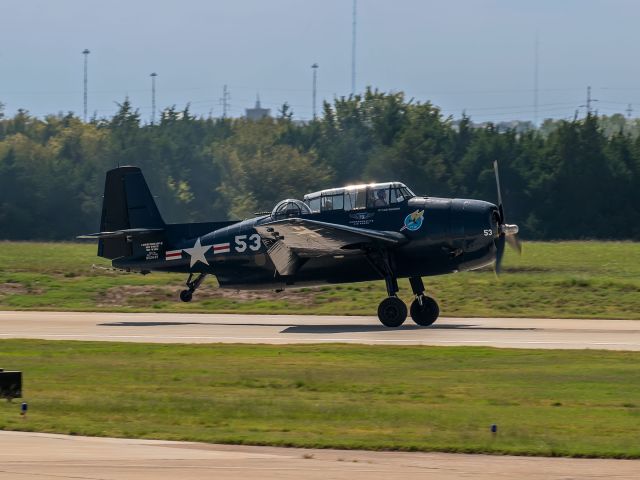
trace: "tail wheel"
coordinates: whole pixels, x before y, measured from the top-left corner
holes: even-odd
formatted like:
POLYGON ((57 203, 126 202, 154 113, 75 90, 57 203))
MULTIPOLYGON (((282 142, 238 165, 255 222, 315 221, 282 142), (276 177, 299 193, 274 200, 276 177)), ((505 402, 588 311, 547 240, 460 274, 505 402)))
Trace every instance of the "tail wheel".
POLYGON ((381 323, 386 327, 395 328, 403 324, 407 316, 407 308, 403 301, 392 295, 381 302, 378 308, 378 317, 381 323))
POLYGON ((437 303, 433 298, 426 296, 422 296, 421 299, 417 298, 411 303, 410 312, 411 317, 416 324, 422 326, 430 326, 436 321, 439 315, 439 307, 437 303))

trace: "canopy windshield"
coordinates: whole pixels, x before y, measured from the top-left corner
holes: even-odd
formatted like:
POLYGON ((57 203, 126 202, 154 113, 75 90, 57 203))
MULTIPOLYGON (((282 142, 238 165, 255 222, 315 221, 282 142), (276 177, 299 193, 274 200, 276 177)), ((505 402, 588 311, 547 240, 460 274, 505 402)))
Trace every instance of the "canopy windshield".
POLYGON ((324 190, 305 195, 304 199, 309 208, 314 212, 333 210, 343 210, 347 211, 358 210, 383 208, 393 206, 401 203, 416 195, 403 184, 398 182, 388 182, 375 184, 349 186, 340 188, 324 190))

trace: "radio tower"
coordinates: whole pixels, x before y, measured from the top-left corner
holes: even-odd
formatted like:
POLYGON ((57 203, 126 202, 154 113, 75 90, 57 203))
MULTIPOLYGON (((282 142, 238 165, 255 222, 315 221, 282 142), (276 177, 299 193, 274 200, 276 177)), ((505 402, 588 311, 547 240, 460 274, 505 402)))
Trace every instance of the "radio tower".
POLYGON ((84 81, 83 104, 84 105, 83 112, 83 118, 85 123, 87 121, 88 101, 87 86, 88 88, 88 56, 91 52, 87 49, 84 49, 82 53, 84 56, 84 81))
POLYGON ((223 87, 223 95, 220 99, 220 103, 222 107, 223 112, 222 114, 222 118, 226 118, 227 116, 228 110, 230 106, 229 102, 230 98, 230 94, 227 87, 226 83, 223 87))
POLYGON ((352 30, 352 50, 351 73, 351 94, 354 95, 356 87, 356 31, 357 21, 357 0, 353 0, 352 30))
POLYGON ((156 78, 158 74, 154 72, 150 74, 150 75, 152 83, 152 105, 151 124, 153 125, 155 124, 156 106, 156 78))
POLYGON ((317 117, 316 106, 317 84, 317 74, 318 64, 314 63, 311 67, 313 71, 313 75, 312 98, 312 117, 315 121, 317 117))

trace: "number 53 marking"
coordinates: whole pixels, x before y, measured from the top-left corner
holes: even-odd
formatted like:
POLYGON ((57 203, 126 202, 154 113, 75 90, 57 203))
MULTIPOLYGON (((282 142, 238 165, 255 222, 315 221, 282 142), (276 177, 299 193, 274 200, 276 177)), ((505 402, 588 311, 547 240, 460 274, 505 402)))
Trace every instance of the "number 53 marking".
POLYGON ((261 238, 259 234, 255 233, 247 237, 247 235, 239 235, 235 237, 235 248, 236 252, 241 253, 245 252, 248 248, 252 251, 258 251, 261 246, 261 238))

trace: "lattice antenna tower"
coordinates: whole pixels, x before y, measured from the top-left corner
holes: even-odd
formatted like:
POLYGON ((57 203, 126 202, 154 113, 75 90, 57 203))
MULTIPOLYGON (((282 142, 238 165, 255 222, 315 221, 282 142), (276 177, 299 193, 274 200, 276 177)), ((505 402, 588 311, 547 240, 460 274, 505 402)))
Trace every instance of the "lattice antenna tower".
POLYGON ((230 108, 230 102, 231 96, 227 86, 226 83, 223 87, 223 94, 221 98, 219 100, 220 104, 222 107, 222 118, 227 118, 228 112, 230 108))

